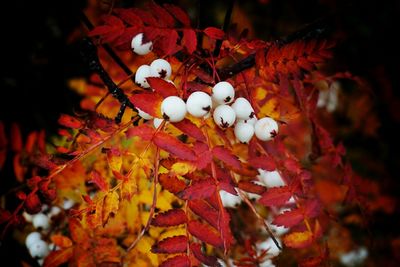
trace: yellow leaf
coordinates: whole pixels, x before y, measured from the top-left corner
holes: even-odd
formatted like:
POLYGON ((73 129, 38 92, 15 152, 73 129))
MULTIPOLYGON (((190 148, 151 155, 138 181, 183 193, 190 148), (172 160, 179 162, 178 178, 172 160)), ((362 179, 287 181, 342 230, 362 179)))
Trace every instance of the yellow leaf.
POLYGON ((283 240, 286 246, 293 248, 304 248, 308 246, 312 243, 313 239, 313 236, 311 232, 307 231, 303 232, 294 232, 287 235, 283 238, 283 240))
POLYGON ((121 155, 116 155, 116 153, 108 153, 107 156, 109 166, 113 171, 120 172, 121 170, 122 163, 122 159, 121 155))
POLYGON ((110 217, 115 217, 113 216, 117 213, 119 205, 119 196, 117 192, 115 191, 110 191, 106 196, 104 200, 103 206, 102 221, 104 227, 107 223, 110 217))
POLYGON ((172 175, 180 175, 182 176, 192 172, 196 170, 196 166, 194 166, 194 164, 190 162, 175 162, 171 167, 171 171, 172 175))

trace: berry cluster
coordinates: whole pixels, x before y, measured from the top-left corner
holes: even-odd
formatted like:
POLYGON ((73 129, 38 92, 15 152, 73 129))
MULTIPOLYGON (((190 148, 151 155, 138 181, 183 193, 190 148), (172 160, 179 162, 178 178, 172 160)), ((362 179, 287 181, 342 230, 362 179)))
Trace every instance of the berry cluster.
POLYGON ((25 212, 23 214, 24 219, 31 224, 35 230, 27 235, 25 240, 25 244, 31 256, 36 259, 39 265, 42 265, 45 257, 53 250, 57 250, 60 249, 52 243, 46 242, 45 237, 48 236, 51 230, 52 223, 59 220, 59 217, 63 210, 67 210, 71 208, 75 203, 74 201, 67 199, 69 200, 65 200, 61 208, 57 206, 48 207, 47 205, 44 205, 41 212, 32 215, 25 212))

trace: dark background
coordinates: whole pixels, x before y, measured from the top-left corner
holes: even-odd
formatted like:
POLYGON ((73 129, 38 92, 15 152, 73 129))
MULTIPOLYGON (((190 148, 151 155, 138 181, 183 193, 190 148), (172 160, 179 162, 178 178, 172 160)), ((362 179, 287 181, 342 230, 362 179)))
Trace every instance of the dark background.
MULTIPOLYGON (((277 39, 319 19, 328 19, 331 23, 331 34, 340 39, 334 55, 335 68, 340 71, 347 70, 366 79, 373 90, 373 109, 381 123, 376 136, 360 136, 357 132, 343 137, 349 152, 356 151, 381 164, 386 169, 382 177, 378 177, 387 193, 396 196, 399 191, 398 170, 400 163, 398 139, 400 135, 399 128, 400 117, 399 80, 399 43, 398 39, 400 20, 400 1, 339 1, 321 0, 299 1, 261 0, 259 1, 237 1, 243 12, 254 27, 255 36, 267 40, 277 39)), ((86 6, 85 1, 40 1, 14 0, 2 2, 0 20, 0 67, 0 120, 5 123, 6 129, 13 122, 19 123, 24 134, 34 130, 45 129, 49 135, 56 133, 57 119, 60 113, 72 113, 74 109, 79 106, 79 97, 67 88, 68 78, 86 75, 87 71, 80 58, 77 44, 70 35, 80 28, 79 12, 86 6)), ((226 8, 226 0, 210 1, 172 1, 179 2, 193 14, 200 10, 201 24, 218 26, 226 8)), ((391 236, 399 236, 397 213, 391 217, 384 214, 374 219, 371 226, 378 234, 377 238, 384 239, 391 236)), ((11 253, 18 252, 19 256, 29 260, 26 249, 11 241, 9 236, 1 244, 1 266, 4 259, 11 262, 6 266, 17 266, 11 253)), ((0 194, 6 192, 14 185, 9 158, 5 169, 0 171, 0 194)), ((387 249, 378 250, 382 257, 390 257, 390 243, 387 249)), ((117 5, 128 5, 136 1, 117 1, 117 5)), ((368 167, 360 167, 357 171, 368 173, 368 167)))

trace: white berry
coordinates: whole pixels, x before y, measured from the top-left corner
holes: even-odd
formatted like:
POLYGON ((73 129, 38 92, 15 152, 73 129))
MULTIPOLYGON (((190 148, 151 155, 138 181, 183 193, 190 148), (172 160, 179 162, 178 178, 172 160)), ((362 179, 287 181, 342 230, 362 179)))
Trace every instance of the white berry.
POLYGON ((203 117, 208 114, 212 107, 212 101, 210 96, 206 93, 199 91, 192 93, 188 98, 186 104, 188 113, 189 113, 195 117, 203 117))
POLYGON ((242 122, 250 124, 254 126, 255 124, 258 120, 256 116, 253 116, 252 118, 244 120, 240 119, 238 119, 236 123, 242 122))
POLYGON ((50 222, 49 218, 45 214, 41 213, 34 215, 33 220, 33 225, 36 229, 40 228, 44 230, 48 229, 50 226, 50 222))
POLYGON ((231 103, 234 99, 235 93, 235 91, 233 87, 230 83, 225 81, 222 81, 218 83, 212 88, 212 97, 216 103, 221 104, 227 104, 231 103))
POLYGON ((33 244, 39 240, 41 240, 41 234, 38 232, 30 232, 32 233, 28 234, 25 240, 25 244, 28 249, 32 244, 33 244))
POLYGON ((29 248, 30 255, 35 258, 42 258, 46 257, 49 253, 49 249, 47 244, 45 241, 41 240, 38 240, 32 244, 29 248))
POLYGON ((224 207, 235 208, 241 203, 241 199, 238 195, 234 195, 225 191, 221 190, 219 192, 221 199, 222 203, 224 207))
POLYGON ((151 77, 151 70, 150 66, 146 65, 141 65, 137 70, 135 74, 135 83, 144 88, 149 88, 150 86, 148 83, 146 78, 151 77))
POLYGON ((142 118, 146 120, 149 120, 154 118, 149 114, 138 108, 137 107, 138 113, 138 115, 142 118))
POLYGON ((164 79, 168 79, 171 75, 172 71, 171 66, 169 62, 163 59, 157 59, 153 61, 150 66, 151 68, 151 76, 155 77, 159 77, 164 79))
POLYGON ((227 128, 233 125, 235 121, 236 117, 236 115, 234 111, 230 106, 226 105, 219 105, 214 111, 213 115, 214 121, 219 127, 223 128, 227 128))
POLYGON ((53 206, 52 208, 51 206, 50 212, 48 214, 49 218, 50 217, 56 216, 61 213, 61 209, 57 206, 53 206))
POLYGON ((232 107, 234 110, 238 119, 247 120, 253 118, 255 115, 254 110, 251 105, 249 101, 246 98, 240 97, 235 100, 235 101, 232 105, 232 107))
POLYGON ((22 215, 26 222, 30 222, 31 224, 33 217, 34 216, 30 214, 25 211, 22 213, 22 215))
POLYGON ((186 105, 184 101, 180 98, 176 96, 170 96, 166 98, 162 101, 161 108, 161 112, 163 116, 163 118, 170 121, 171 122, 178 122, 184 119, 186 114, 186 105))
POLYGON ((237 122, 234 129, 234 133, 236 137, 239 141, 243 143, 247 143, 250 141, 254 134, 254 125, 253 125, 249 123, 241 122, 237 122))
POLYGON ((266 117, 257 121, 255 125, 255 134, 257 138, 263 141, 268 141, 274 138, 278 132, 278 126, 277 122, 273 119, 268 117, 266 117))
POLYGON ((75 205, 75 201, 71 199, 67 198, 68 199, 64 199, 62 206, 64 210, 68 210, 74 206, 75 205))
POLYGON ((133 37, 133 38, 131 42, 131 47, 133 51, 134 52, 139 55, 145 55, 149 53, 152 49, 152 42, 150 41, 146 43, 143 43, 143 33, 140 33, 133 37))
POLYGON ((278 171, 266 171, 262 169, 258 169, 259 175, 260 176, 258 176, 260 180, 265 186, 269 188, 276 187, 284 186, 285 184, 285 183, 278 171))

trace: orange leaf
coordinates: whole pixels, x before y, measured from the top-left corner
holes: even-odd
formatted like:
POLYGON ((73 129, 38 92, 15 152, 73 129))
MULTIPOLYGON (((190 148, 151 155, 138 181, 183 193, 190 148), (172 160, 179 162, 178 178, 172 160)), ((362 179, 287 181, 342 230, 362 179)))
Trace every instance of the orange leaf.
POLYGON ((65 127, 70 128, 77 129, 82 127, 82 123, 77 119, 69 115, 63 114, 62 114, 57 122, 61 125, 65 127))
POLYGON ((116 191, 112 191, 108 193, 104 199, 103 208, 102 219, 103 225, 104 227, 107 223, 110 217, 114 217, 118 210, 119 206, 119 196, 117 192, 116 191))
POLYGON ((70 247, 63 250, 53 251, 45 258, 43 266, 46 267, 56 267, 61 265, 69 261, 69 260, 73 255, 73 247, 70 247))
POLYGON ((161 118, 162 118, 161 109, 161 104, 163 100, 162 96, 156 93, 144 92, 132 95, 129 99, 134 105, 136 107, 149 114, 154 117, 161 118))
POLYGON ((65 236, 57 234, 51 236, 51 241, 57 246, 63 248, 67 248, 72 246, 72 242, 71 239, 65 236))
POLYGON ((188 240, 186 236, 181 235, 179 236, 175 236, 166 238, 160 241, 154 245, 152 246, 151 251, 153 253, 165 253, 169 254, 178 253, 182 253, 186 252, 188 240))
POLYGON ((213 27, 206 27, 208 28, 204 29, 204 33, 208 36, 213 39, 223 39, 225 35, 225 32, 220 29, 213 27))
POLYGON ((161 174, 159 178, 160 183, 164 189, 165 189, 174 194, 180 192, 185 189, 186 185, 184 181, 179 179, 175 176, 169 176, 166 174, 161 174))
POLYGON ((77 243, 84 243, 89 242, 90 238, 88 232, 83 228, 81 224, 77 219, 73 218, 72 217, 69 221, 69 228, 71 235, 72 239, 77 243))
POLYGON ((287 235, 283 237, 283 240, 286 246, 293 248, 304 248, 310 245, 313 241, 313 236, 311 232, 307 231, 303 232, 294 232, 287 235))
POLYGON ((100 190, 104 192, 108 191, 109 187, 105 180, 98 171, 94 170, 93 172, 92 170, 91 177, 92 177, 91 182, 93 182, 100 190))

